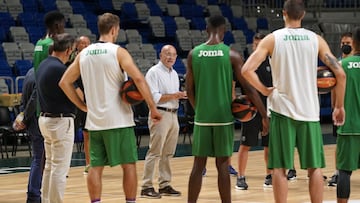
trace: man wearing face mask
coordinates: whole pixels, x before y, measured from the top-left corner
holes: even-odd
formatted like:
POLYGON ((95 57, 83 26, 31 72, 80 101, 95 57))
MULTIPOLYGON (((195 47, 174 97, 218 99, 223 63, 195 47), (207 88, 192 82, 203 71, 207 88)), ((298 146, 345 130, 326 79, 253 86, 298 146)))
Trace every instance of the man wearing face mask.
POLYGON ((341 42, 340 42, 342 53, 340 60, 347 57, 347 56, 351 55, 352 48, 352 44, 353 40, 352 37, 352 33, 350 32, 346 32, 341 35, 341 42))
MULTIPOLYGON (((351 55, 352 55, 352 42, 353 44, 352 33, 350 32, 343 32, 345 33, 341 34, 340 42, 341 50, 342 52, 340 58, 339 56, 339 61, 351 55)), ((338 175, 339 171, 336 169, 334 173, 328 182, 328 186, 334 187, 337 185, 338 175)), ((337 127, 333 125, 333 136, 337 137, 337 131, 336 133, 337 127)), ((336 161, 336 153, 335 155, 335 163, 336 161)), ((332 100, 333 102, 333 99, 332 100)))

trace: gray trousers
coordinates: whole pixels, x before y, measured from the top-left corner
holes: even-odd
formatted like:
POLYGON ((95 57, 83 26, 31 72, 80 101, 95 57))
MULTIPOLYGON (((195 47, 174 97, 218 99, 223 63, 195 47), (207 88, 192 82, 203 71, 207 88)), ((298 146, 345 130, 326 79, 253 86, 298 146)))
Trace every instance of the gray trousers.
POLYGON ((171 159, 174 155, 176 148, 179 132, 179 125, 178 120, 177 113, 167 112, 160 110, 159 111, 162 115, 162 120, 158 124, 154 125, 150 118, 148 121, 150 133, 149 149, 145 158, 144 169, 142 180, 142 189, 153 187, 153 183, 152 182, 155 170, 155 165, 158 160, 159 164, 159 176, 158 180, 159 184, 159 188, 163 188, 170 185, 171 180, 170 157, 171 159))

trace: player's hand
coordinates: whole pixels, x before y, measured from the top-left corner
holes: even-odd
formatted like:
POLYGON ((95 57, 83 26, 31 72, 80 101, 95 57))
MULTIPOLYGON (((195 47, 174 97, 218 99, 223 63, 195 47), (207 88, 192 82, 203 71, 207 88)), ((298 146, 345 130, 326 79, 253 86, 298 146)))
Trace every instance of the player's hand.
POLYGON ((344 124, 345 120, 345 112, 344 107, 339 108, 335 107, 333 110, 332 116, 333 122, 335 126, 342 126, 344 124))
POLYGON ((262 118, 262 127, 263 125, 261 135, 264 136, 268 134, 269 130, 269 119, 267 116, 266 118, 262 118))
POLYGON ((261 92, 264 96, 268 96, 272 93, 275 88, 276 87, 268 87, 264 90, 266 91, 261 92))
POLYGON ((150 118, 151 118, 153 123, 155 124, 159 123, 162 118, 162 116, 156 108, 154 108, 150 110, 150 118))

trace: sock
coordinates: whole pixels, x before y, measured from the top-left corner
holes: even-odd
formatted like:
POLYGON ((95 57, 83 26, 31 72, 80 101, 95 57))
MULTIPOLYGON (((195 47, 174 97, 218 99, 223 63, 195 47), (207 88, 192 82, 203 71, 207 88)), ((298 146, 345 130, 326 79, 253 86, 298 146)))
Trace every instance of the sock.
POLYGON ((101 199, 94 199, 96 200, 91 200, 91 203, 101 203, 101 199))
POLYGON ((336 170, 334 174, 335 175, 339 175, 339 170, 336 170))
POLYGON ((126 203, 136 203, 136 199, 134 198, 126 198, 126 203))

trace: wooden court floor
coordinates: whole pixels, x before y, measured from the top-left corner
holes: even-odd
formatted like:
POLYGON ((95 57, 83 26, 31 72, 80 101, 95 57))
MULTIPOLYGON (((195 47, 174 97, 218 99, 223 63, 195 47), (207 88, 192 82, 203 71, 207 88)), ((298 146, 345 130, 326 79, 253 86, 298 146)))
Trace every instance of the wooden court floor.
MULTIPOLYGON (((250 151, 247 169, 247 182, 249 186, 248 190, 244 191, 239 191, 234 188, 236 181, 236 177, 231 177, 232 191, 231 189, 233 202, 241 203, 250 202, 273 202, 273 196, 272 189, 263 189, 264 174, 263 151, 259 151, 250 151)), ((193 157, 184 157, 174 158, 172 162, 173 177, 172 186, 183 193, 181 197, 163 197, 160 199, 146 199, 137 197, 137 202, 142 203, 182 203, 187 202, 187 187, 189 175, 192 165, 193 157)), ((0 203, 22 203, 26 201, 26 193, 28 172, 0 175, 0 203)), ((82 174, 83 170, 83 166, 70 168, 65 195, 65 199, 64 203, 85 203, 90 202, 88 196, 86 186, 86 175, 82 174)), ((102 202, 107 203, 124 202, 124 195, 122 189, 122 171, 120 166, 112 168, 105 168, 103 179, 103 189, 102 202)), ((207 173, 203 180, 203 184, 198 203, 221 202, 217 190, 217 173, 215 167, 213 158, 209 158, 207 165, 207 173)), ((289 182, 289 189, 288 202, 293 203, 298 203, 309 202, 308 189, 308 183, 306 171, 297 169, 298 177, 296 181, 289 182)), ((360 202, 360 172, 356 171, 352 174, 351 193, 351 202, 360 202)), ((327 167, 323 171, 324 175, 331 176, 334 170, 334 145, 325 145, 325 151, 327 167)), ((324 202, 335 202, 336 198, 336 188, 326 186, 326 182, 324 182, 324 202)), ((139 193, 143 168, 143 161, 139 161, 137 165, 139 193)), ((237 165, 237 153, 234 153, 232 160, 233 167, 237 165)), ((299 166, 297 155, 295 161, 296 166, 299 166)), ((157 190, 157 184, 154 185, 157 190)))

